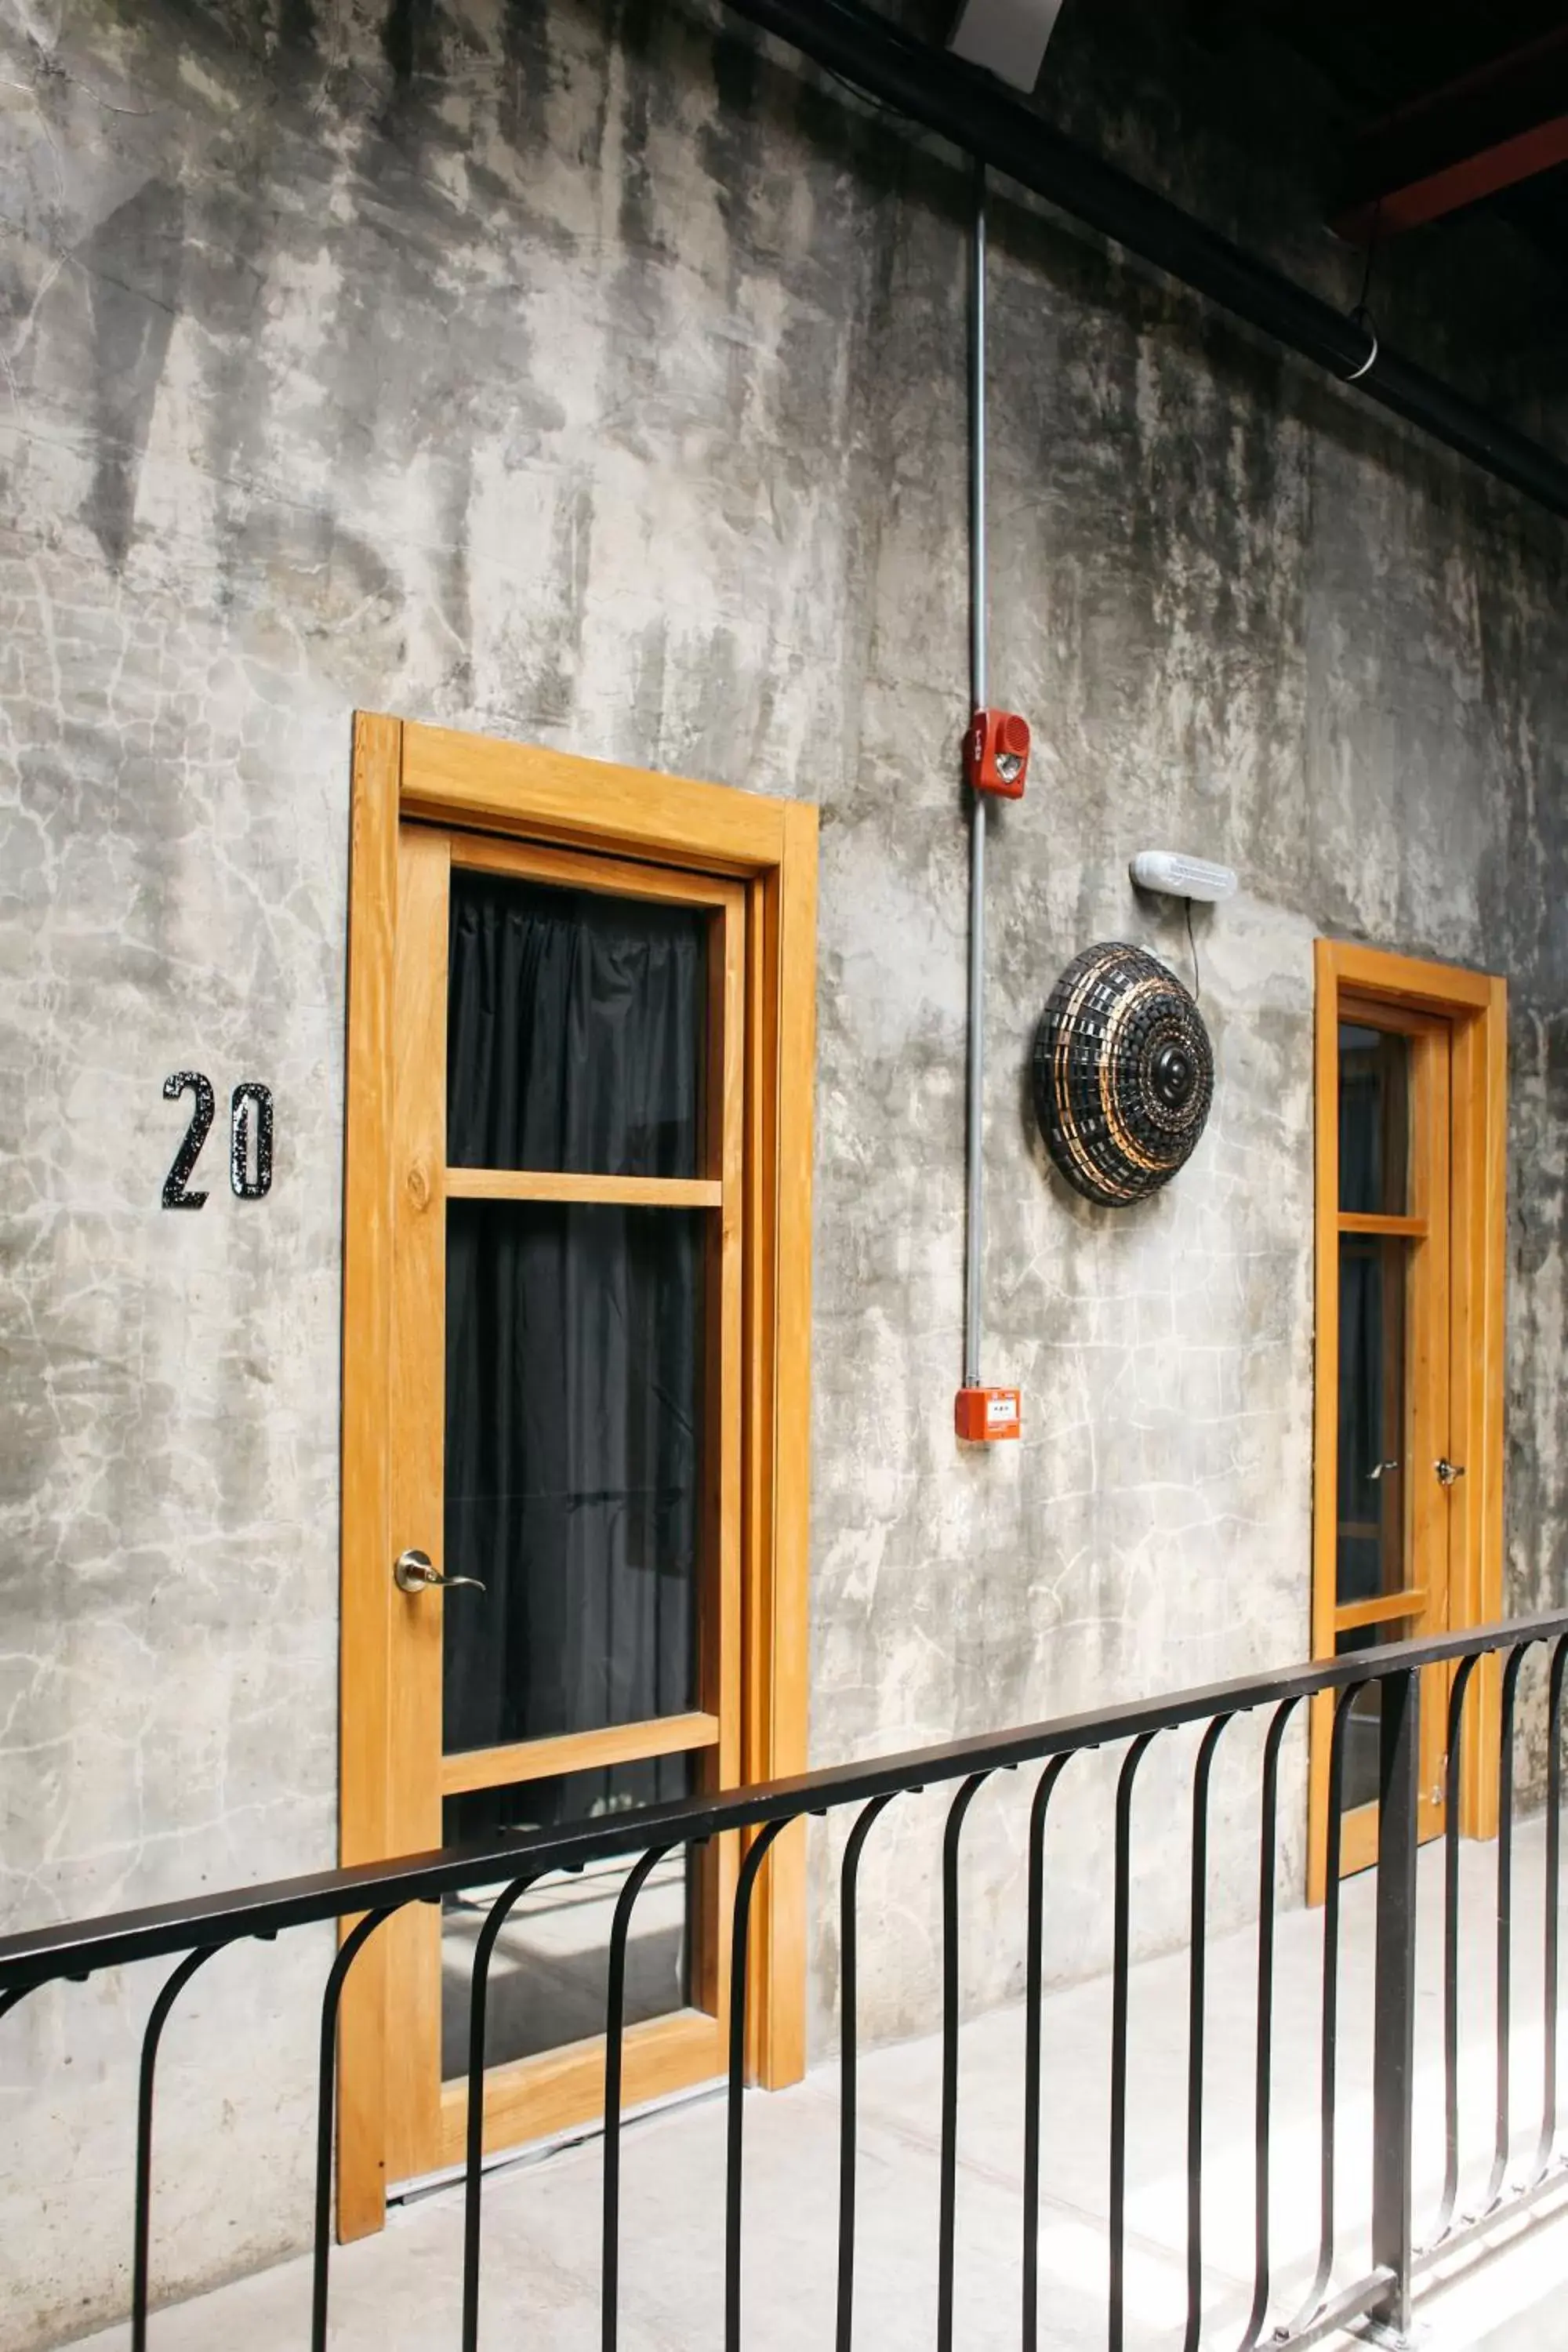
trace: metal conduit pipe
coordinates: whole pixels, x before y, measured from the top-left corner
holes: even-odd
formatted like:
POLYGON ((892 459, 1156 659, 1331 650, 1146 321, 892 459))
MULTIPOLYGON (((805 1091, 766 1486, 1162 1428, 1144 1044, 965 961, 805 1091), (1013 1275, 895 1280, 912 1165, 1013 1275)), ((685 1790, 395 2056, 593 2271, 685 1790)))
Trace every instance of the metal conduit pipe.
MULTIPOLYGON (((984 1238, 984 876, 988 815, 985 793, 969 791, 971 832, 967 1108, 966 1125, 966 1256, 963 1384, 968 1389, 980 1384, 984 1238)), ((972 234, 969 374, 970 486, 971 709, 980 711, 987 703, 985 444, 986 348, 986 169, 979 160, 974 166, 974 211, 972 234)))
POLYGON ((1568 463, 1474 404, 1437 378, 1380 344, 1368 330, 1064 135, 984 71, 907 34, 858 0, 725 0, 731 9, 877 100, 958 146, 1337 377, 1554 513, 1568 517, 1568 463))

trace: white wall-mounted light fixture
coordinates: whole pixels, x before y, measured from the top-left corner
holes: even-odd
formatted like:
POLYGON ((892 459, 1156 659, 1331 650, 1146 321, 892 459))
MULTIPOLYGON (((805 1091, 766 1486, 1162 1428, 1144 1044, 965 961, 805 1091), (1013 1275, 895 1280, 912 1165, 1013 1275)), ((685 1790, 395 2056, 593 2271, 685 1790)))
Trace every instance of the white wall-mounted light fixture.
POLYGON ((1062 0, 962 0, 948 45, 952 53, 988 70, 1014 88, 1032 93, 1038 78, 1045 50, 1054 30, 1062 0))
POLYGON ((1134 884, 1144 890, 1204 902, 1216 902, 1230 898, 1237 889, 1237 875, 1227 866, 1167 851, 1147 850, 1139 853, 1131 860, 1130 874, 1134 884))

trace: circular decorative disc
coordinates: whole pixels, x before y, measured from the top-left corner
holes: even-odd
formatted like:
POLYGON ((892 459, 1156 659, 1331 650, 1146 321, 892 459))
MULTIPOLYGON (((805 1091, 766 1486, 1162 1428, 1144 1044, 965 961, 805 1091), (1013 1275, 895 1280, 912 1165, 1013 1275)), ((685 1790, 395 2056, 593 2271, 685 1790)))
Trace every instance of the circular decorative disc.
POLYGON ((1191 1155, 1205 1124, 1213 1095, 1214 1069, 1211 1041, 1193 998, 1168 968, 1139 948, 1106 942, 1083 951, 1068 966, 1049 996, 1037 1033, 1032 1066, 1036 1114, 1051 1156, 1063 1175, 1082 1194, 1101 1205, 1122 1206, 1142 1199, 1168 1181, 1191 1155))

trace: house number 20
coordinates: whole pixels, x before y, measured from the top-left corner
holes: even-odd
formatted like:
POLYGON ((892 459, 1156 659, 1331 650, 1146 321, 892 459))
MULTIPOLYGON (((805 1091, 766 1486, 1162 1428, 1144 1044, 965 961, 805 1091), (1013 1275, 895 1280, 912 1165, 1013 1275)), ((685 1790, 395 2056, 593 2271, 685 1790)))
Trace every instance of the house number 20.
MULTIPOLYGON (((237 1199, 265 1198, 271 1185, 273 1145, 273 1107, 270 1090, 257 1081, 241 1081, 231 1094, 229 1171, 232 1190, 237 1199)), ((188 1182, 215 1119, 216 1098, 210 1079, 202 1072, 176 1071, 163 1080, 163 1097, 174 1102, 188 1092, 195 1099, 188 1127, 163 1185, 162 1204, 165 1209, 199 1210, 209 1197, 205 1191, 188 1189, 188 1182)))

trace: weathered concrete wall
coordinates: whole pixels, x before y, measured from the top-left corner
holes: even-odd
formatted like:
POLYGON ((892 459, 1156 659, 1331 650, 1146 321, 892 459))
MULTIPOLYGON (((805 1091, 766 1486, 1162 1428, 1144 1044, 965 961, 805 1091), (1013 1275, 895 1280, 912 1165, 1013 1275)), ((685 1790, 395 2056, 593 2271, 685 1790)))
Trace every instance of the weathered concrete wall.
MULTIPOLYGON (((961 1322, 966 833, 952 754, 966 700, 963 179, 950 163, 696 11, 579 5, 0 0, 0 907, 5 1417, 0 1429, 0 1911, 9 1926, 327 1863, 335 1846, 337 1363, 348 716, 357 703, 818 800, 823 816, 814 1528, 814 1754, 824 1761, 1292 1657, 1306 1647, 1310 1508, 1310 940, 1324 928, 1510 972, 1514 987, 1510 1598, 1561 1591, 1565 638, 1560 530, 1048 218, 1002 203, 994 228, 994 686, 1037 723, 1035 784, 994 824, 987 1366, 1026 1390, 1025 1444, 958 1460, 950 1431, 961 1322), (1162 841, 1230 859, 1245 887, 1198 935, 1221 1083, 1212 1128, 1183 1181, 1137 1213, 1101 1215, 1067 1195, 1033 1141, 1023 1073, 1038 1005, 1068 956, 1098 936, 1132 936, 1184 964, 1185 936, 1127 887, 1128 853, 1162 841), (209 1144, 207 1211, 180 1219, 155 1206, 183 1117, 158 1091, 176 1066, 276 1087, 278 1178, 264 1208, 233 1202, 209 1144)), ((161 2124, 160 2278, 191 2284, 298 2241, 305 2221, 311 1994, 325 1947, 215 1961, 171 2033, 161 2124)), ((128 2241, 131 2036, 146 1985, 30 2002, 0 2035, 0 2345, 44 2341, 115 2304, 128 2241)), ((864 2025, 881 2033, 930 2021, 936 1970, 936 1814, 910 1807, 867 1850, 864 2025)), ((1021 1790, 981 1797, 966 1839, 970 1998, 1000 1998, 1021 1970, 1021 1790)), ((1111 81, 1118 23, 1074 52, 1057 97, 1149 171, 1197 173, 1223 209, 1241 184, 1212 126, 1179 152, 1111 81)), ((1100 1760, 1054 1848, 1053 1965, 1089 1967, 1103 1946, 1110 1765, 1100 1760)), ((1256 1867, 1248 1738, 1216 1786, 1216 1909, 1239 1909, 1256 1867)), ((814 2003, 826 2039, 837 1976, 826 1837, 817 1853, 814 2003)), ((1141 1937, 1180 1932, 1180 1872, 1141 1881, 1141 1937)), ((1312 214, 1284 157, 1268 184, 1292 263, 1312 214)), ((1303 1758, 1288 1756, 1283 1875, 1300 1882, 1303 1758)), ((1176 1748, 1144 1768, 1157 1822, 1186 1768, 1176 1748)), ((1393 295, 1437 349, 1445 318, 1415 281, 1393 295)))

